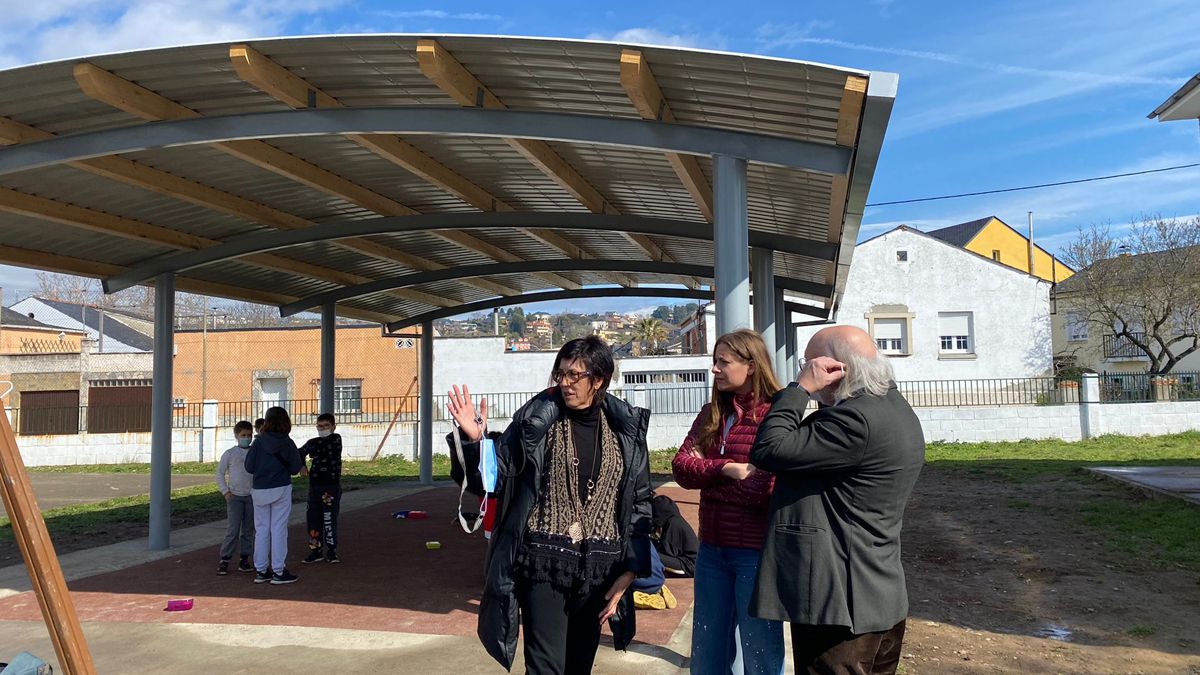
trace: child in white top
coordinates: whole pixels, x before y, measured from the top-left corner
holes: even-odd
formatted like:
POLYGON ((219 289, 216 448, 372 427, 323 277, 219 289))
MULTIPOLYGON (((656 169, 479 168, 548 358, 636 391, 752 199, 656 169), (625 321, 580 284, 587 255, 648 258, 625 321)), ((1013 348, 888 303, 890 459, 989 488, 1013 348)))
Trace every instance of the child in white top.
POLYGON ((242 420, 233 427, 237 444, 225 451, 220 459, 216 474, 217 485, 227 504, 227 531, 220 550, 220 560, 217 573, 223 576, 228 574, 230 559, 240 540, 240 560, 236 570, 240 572, 254 572, 255 568, 248 559, 252 552, 254 537, 253 506, 251 494, 253 476, 245 470, 245 458, 253 438, 253 426, 247 421, 242 420))

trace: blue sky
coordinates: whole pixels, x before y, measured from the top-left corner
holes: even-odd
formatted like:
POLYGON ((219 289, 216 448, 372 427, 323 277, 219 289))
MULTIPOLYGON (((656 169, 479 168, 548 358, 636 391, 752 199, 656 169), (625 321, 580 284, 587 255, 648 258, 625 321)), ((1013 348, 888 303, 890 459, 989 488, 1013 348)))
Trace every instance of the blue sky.
MULTIPOLYGON (((345 32, 425 32, 538 35, 676 45, 770 55, 900 73, 900 91, 869 201, 876 202, 1056 181, 1200 161, 1200 132, 1196 124, 1147 121, 1146 115, 1200 68, 1200 14, 1194 0, 946 2, 891 0, 827 3, 767 0, 754 3, 636 2, 404 3, 315 0, 232 1, 45 0, 35 3, 0 0, 0 67, 133 48, 267 36, 345 32)), ((1200 168, 1163 174, 1042 190, 868 210, 862 232, 863 239, 905 222, 925 230, 993 214, 1020 228, 1032 209, 1040 244, 1057 251, 1081 227, 1104 222, 1118 228, 1145 213, 1182 217, 1200 213, 1200 168)), ((18 292, 33 287, 33 273, 0 266, 0 285, 18 292)), ((659 303, 600 301, 603 306, 631 309, 659 303)))

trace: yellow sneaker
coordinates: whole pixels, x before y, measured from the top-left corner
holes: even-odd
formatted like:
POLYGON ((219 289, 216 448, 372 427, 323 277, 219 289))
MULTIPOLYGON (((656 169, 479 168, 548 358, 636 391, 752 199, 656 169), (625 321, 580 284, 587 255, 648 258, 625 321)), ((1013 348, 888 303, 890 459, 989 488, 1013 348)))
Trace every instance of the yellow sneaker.
POLYGON ((665 584, 664 584, 660 591, 660 593, 664 600, 667 609, 674 609, 677 605, 677 601, 675 597, 665 584))
POLYGON ((648 609, 661 610, 666 609, 666 603, 661 593, 657 593, 652 595, 639 591, 634 591, 633 597, 634 603, 636 609, 648 609))

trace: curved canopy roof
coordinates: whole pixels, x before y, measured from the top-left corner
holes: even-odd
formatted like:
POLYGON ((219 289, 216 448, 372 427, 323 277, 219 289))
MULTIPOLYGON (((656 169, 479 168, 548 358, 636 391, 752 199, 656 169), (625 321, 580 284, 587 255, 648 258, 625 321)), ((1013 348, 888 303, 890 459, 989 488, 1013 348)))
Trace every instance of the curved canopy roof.
POLYGON ((179 289, 272 304, 293 312, 335 300, 339 314, 399 325, 514 301, 510 296, 559 297, 638 293, 641 285, 677 284, 678 294, 699 298, 711 292, 713 257, 713 154, 745 158, 750 245, 773 250, 776 284, 823 317, 842 289, 895 92, 895 75, 746 55, 580 41, 504 37, 371 35, 274 39, 130 52, 0 71, 0 180, 0 262, 103 278, 109 291, 151 281, 159 273, 176 272, 179 289))

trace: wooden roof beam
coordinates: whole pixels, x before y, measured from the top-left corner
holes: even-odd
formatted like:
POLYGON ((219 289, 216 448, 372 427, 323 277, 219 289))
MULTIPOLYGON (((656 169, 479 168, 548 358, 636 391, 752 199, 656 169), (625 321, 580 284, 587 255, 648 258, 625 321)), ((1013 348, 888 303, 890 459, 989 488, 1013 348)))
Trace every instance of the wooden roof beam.
MULTIPOLYGON (((422 72, 444 92, 462 106, 507 109, 506 105, 499 99, 442 46, 435 39, 420 39, 417 46, 417 56, 422 72)), ((605 199, 587 180, 545 142, 536 140, 506 139, 507 143, 593 213, 619 214, 619 210, 605 199)), ((676 261, 646 237, 622 232, 623 236, 654 260, 676 261)), ((699 287, 699 280, 690 280, 693 287, 699 287)))
MULTIPOLYGON (((416 211, 391 199, 261 141, 235 141, 212 144, 219 150, 282 176, 384 215, 414 215, 416 211)), ((147 120, 186 119, 201 117, 200 113, 89 63, 75 64, 74 76, 81 89, 87 96, 147 120)), ((361 240, 346 240, 342 245, 370 256, 390 262, 401 262, 420 270, 432 269, 427 262, 414 256, 400 255, 390 247, 361 240)), ((491 293, 516 294, 517 290, 488 282, 475 285, 491 293)))
MULTIPOLYGON (((620 81, 627 95, 643 119, 674 123, 675 118, 642 51, 626 49, 621 52, 620 67, 620 81)), ((712 223, 714 219, 712 190, 695 156, 676 153, 666 153, 666 157, 690 195, 705 220, 712 223)))
MULTIPOLYGON (((866 96, 868 80, 862 77, 848 76, 844 86, 839 108, 838 123, 836 133, 836 144, 845 147, 856 147, 861 117, 866 96)), ((830 244, 840 242, 844 225, 845 211, 848 196, 849 176, 833 176, 831 187, 827 240, 830 244)), ((832 284, 836 277, 836 261, 830 263, 825 278, 827 283, 832 284)))
MULTIPOLYGON (((102 278, 116 275, 128 271, 127 267, 16 247, 0 245, 0 263, 94 278, 102 278)), ((178 276, 176 280, 176 288, 180 291, 270 305, 284 304, 295 300, 295 296, 178 276)), ((390 318, 386 315, 343 307, 338 310, 339 315, 375 322, 385 323, 390 318)))
MULTIPOLYGON (((123 217, 0 187, 0 211, 59 223, 71 227, 178 250, 194 250, 217 245, 222 242, 123 217)), ((248 256, 240 260, 264 268, 302 275, 345 286, 354 285, 370 281, 367 277, 335 270, 267 253, 248 256)), ((432 294, 404 289, 404 294, 396 293, 398 297, 439 307, 450 307, 460 303, 432 294)))
MULTIPOLYGON (((348 139, 455 196, 482 211, 512 211, 513 207, 397 136, 377 134, 350 134, 348 139)), ((347 107, 340 101, 249 46, 241 44, 230 46, 229 55, 236 72, 241 79, 293 108, 342 108, 347 107)), ((505 260, 494 255, 495 247, 472 235, 467 234, 453 239, 454 243, 501 261, 505 260)), ((578 288, 577 284, 557 274, 549 273, 536 275, 552 284, 567 288, 578 288)))

